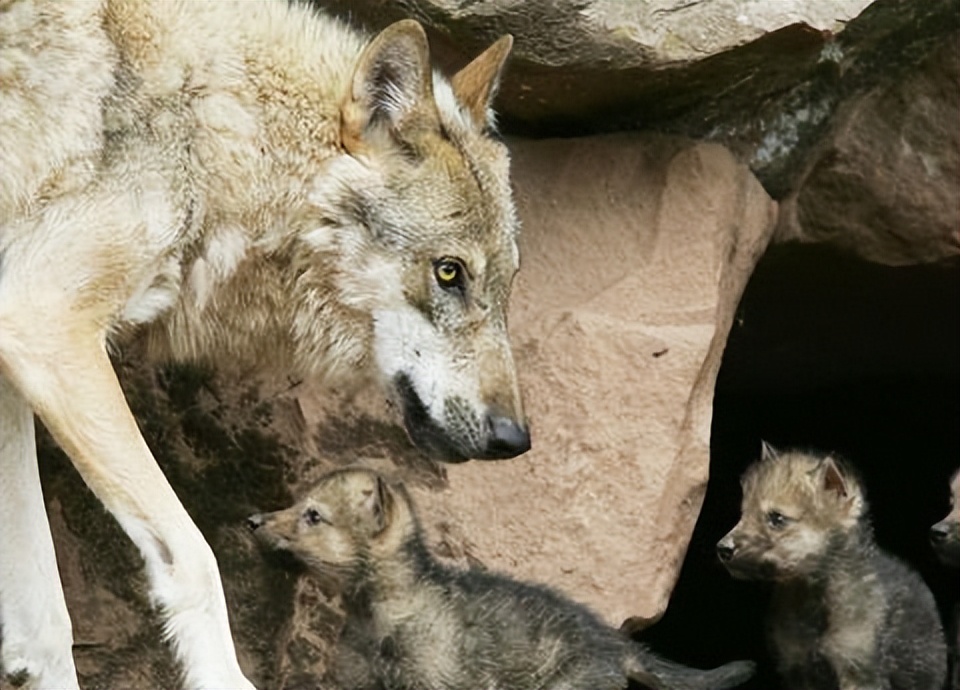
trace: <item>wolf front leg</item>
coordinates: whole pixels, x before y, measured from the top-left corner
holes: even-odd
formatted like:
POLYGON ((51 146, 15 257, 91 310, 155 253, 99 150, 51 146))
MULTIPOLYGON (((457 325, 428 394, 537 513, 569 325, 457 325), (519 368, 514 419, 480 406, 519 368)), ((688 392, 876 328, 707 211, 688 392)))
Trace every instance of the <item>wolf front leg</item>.
POLYGON ((53 332, 39 333, 37 329, 0 329, 0 371, 7 374, 70 457, 81 476, 138 547, 144 559, 152 597, 165 619, 165 631, 184 670, 186 684, 191 688, 253 689, 239 668, 229 628, 227 610, 214 554, 187 514, 151 454, 126 403, 98 330, 69 327, 76 314, 44 314, 44 323, 60 324, 53 332))
POLYGON ((28 404, 10 383, 0 373, 0 633, 0 670, 15 685, 24 685, 29 688, 79 688, 72 653, 72 629, 62 590, 42 493, 36 454, 33 414, 28 404))

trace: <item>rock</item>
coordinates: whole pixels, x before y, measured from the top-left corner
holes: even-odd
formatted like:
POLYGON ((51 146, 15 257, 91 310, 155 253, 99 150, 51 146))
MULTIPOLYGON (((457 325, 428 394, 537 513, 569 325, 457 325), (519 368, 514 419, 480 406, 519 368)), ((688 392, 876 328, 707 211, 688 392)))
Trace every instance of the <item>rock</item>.
POLYGON ((960 42, 952 41, 933 54, 916 72, 888 86, 875 88, 842 104, 829 131, 799 182, 784 204, 777 238, 831 243, 874 262, 892 265, 925 263, 960 254, 960 187, 960 127, 956 126, 960 105, 960 42))
POLYGON ((516 39, 510 66, 501 86, 497 107, 508 131, 536 136, 657 127, 686 115, 702 123, 706 117, 715 124, 730 115, 731 95, 736 97, 737 109, 755 110, 758 103, 806 79, 819 60, 822 48, 872 1, 823 2, 819 0, 783 0, 773 3, 722 0, 627 3, 617 0, 580 0, 516 2, 487 1, 463 3, 446 0, 408 0, 386 4, 380 0, 314 0, 321 8, 378 30, 395 20, 410 16, 422 22, 430 32, 432 48, 443 65, 460 66, 503 33, 512 33, 516 39))
POLYGON ((533 432, 533 451, 516 460, 495 465, 473 464, 448 468, 450 490, 420 499, 430 520, 459 525, 469 537, 473 555, 490 567, 555 586, 596 609, 613 625, 632 615, 654 620, 664 611, 706 488, 713 387, 736 305, 754 265, 767 245, 777 209, 752 174, 720 146, 652 136, 619 135, 610 137, 513 143, 515 179, 523 228, 522 260, 511 311, 512 331, 533 432))

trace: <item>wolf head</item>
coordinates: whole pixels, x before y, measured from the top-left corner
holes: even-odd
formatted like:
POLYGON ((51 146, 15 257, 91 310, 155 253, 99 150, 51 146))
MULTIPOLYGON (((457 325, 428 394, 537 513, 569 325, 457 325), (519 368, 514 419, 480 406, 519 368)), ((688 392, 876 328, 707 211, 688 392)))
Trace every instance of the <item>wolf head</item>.
POLYGON ((371 561, 383 562, 399 551, 403 544, 416 535, 418 528, 409 498, 402 486, 392 486, 376 472, 359 468, 346 468, 327 474, 299 501, 287 509, 271 513, 253 515, 247 519, 247 525, 261 541, 272 547, 290 552, 309 567, 323 574, 344 577, 371 561))
POLYGON ((779 581, 806 577, 818 570, 830 545, 838 535, 851 532, 859 527, 867 509, 860 483, 848 468, 831 456, 822 457, 800 452, 779 452, 764 442, 761 461, 748 468, 741 481, 743 492, 741 521, 717 544, 718 556, 734 577, 745 579, 770 579, 779 581))
POLYGON ((953 474, 950 484, 951 492, 951 509, 949 514, 942 520, 932 526, 930 530, 930 539, 935 551, 940 559, 946 564, 955 567, 960 567, 960 469, 953 474))
POLYGON ((489 105, 513 39, 504 36, 449 81, 431 71, 425 34, 418 23, 406 20, 385 29, 360 53, 341 107, 340 146, 343 151, 316 181, 311 198, 326 222, 306 233, 304 240, 313 250, 337 252, 335 287, 339 302, 369 324, 369 340, 362 348, 371 353, 380 379, 398 402, 411 440, 431 455, 445 461, 515 457, 529 449, 530 442, 507 333, 507 309, 513 277, 518 269, 517 222, 509 180, 507 147, 491 136, 492 122, 489 105))

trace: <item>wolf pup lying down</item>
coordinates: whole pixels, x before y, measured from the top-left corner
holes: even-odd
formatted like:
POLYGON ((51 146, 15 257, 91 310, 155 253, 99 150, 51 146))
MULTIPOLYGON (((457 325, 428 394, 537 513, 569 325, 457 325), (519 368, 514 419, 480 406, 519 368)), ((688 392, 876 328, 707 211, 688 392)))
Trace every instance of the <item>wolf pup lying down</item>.
POLYGON ((837 459, 799 452, 779 452, 764 443, 761 461, 750 467, 743 476, 742 518, 717 545, 719 558, 735 578, 772 580, 774 588, 768 622, 770 639, 785 686, 791 690, 940 690, 946 674, 946 644, 933 597, 923 580, 905 564, 880 550, 874 542, 863 488, 854 473, 837 459))
POLYGON ((300 502, 283 511, 249 517, 248 524, 267 545, 290 551, 311 568, 339 579, 346 618, 330 680, 345 690, 624 690, 631 678, 655 688, 728 688, 744 682, 753 674, 752 662, 734 662, 710 671, 695 670, 661 659, 600 621, 592 612, 547 588, 479 570, 460 571, 440 565, 427 551, 410 497, 401 485, 391 485, 375 472, 354 467, 327 474, 300 502))
POLYGON ((37 469, 33 414, 40 416, 88 485, 135 543, 144 559, 151 594, 190 688, 250 688, 236 660, 216 560, 158 467, 128 407, 107 353, 127 335, 140 334, 154 354, 165 359, 223 361, 272 367, 279 376, 318 380, 345 390, 375 380, 396 400, 411 438, 427 453, 444 461, 515 457, 531 446, 505 326, 509 293, 519 262, 507 149, 492 136, 489 106, 512 41, 505 36, 449 80, 431 70, 425 33, 415 21, 400 21, 371 40, 317 13, 308 3, 279 0, 0 0, 0 628, 0 669, 36 688, 77 688, 70 619, 64 602, 37 469))

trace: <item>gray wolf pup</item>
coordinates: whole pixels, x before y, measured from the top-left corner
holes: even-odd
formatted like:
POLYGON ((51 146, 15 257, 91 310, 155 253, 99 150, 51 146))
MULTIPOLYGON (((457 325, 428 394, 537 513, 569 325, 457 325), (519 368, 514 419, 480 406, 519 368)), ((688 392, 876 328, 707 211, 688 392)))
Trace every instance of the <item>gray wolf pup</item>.
MULTIPOLYGON (((951 509, 949 514, 942 520, 932 526, 930 530, 930 540, 935 552, 942 562, 953 569, 960 568, 960 469, 953 474, 950 482, 951 494, 951 509)), ((950 636, 951 681, 950 686, 953 690, 960 690, 960 606, 956 606, 954 611, 950 636)))
POLYGON ((946 651, 944 638, 933 596, 917 573, 875 545, 862 484, 849 467, 834 457, 794 451, 780 453, 764 443, 762 459, 747 470, 742 479, 742 516, 738 524, 717 544, 719 558, 735 578, 768 580, 774 584, 768 622, 770 640, 786 687, 799 690, 859 689, 940 690, 946 674, 946 651))
POLYGON ((413 442, 438 459, 507 458, 526 451, 530 443, 507 334, 507 302, 519 259, 506 148, 491 135, 490 101, 512 41, 506 36, 449 80, 431 70, 425 33, 415 21, 400 21, 369 41, 304 4, 274 0, 0 0, 0 572, 1 668, 35 687, 77 688, 70 622, 62 594, 38 476, 32 415, 39 415, 97 497, 119 522, 143 555, 150 589, 189 687, 250 688, 237 663, 215 558, 153 460, 127 405, 107 353, 129 336, 142 336, 152 354, 174 360, 217 359, 273 369, 291 377, 315 377, 344 390, 375 379, 396 399, 413 442))
POLYGON ((698 671, 660 658, 600 621, 592 612, 549 589, 480 570, 455 570, 438 563, 427 550, 412 502, 402 485, 390 485, 374 471, 349 467, 326 475, 301 501, 286 510, 249 517, 248 524, 265 543, 292 553, 312 569, 339 581, 346 618, 331 676, 336 686, 348 690, 623 690, 632 678, 656 688, 728 688, 744 682, 753 674, 752 662, 734 662, 710 671, 698 671))
POLYGON ((951 494, 951 509, 949 514, 930 528, 930 539, 934 549, 939 558, 946 564, 956 568, 960 567, 960 469, 953 474, 950 482, 951 494))

